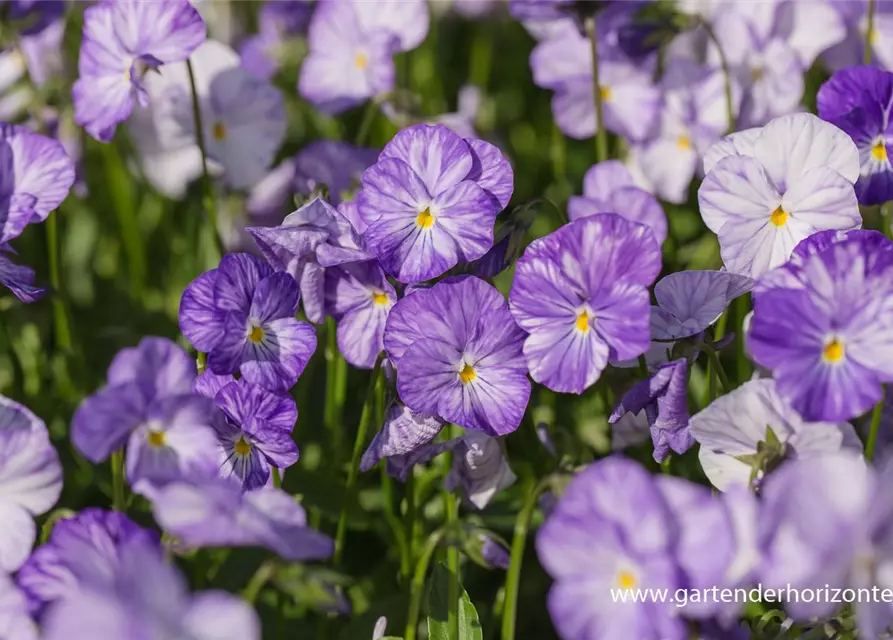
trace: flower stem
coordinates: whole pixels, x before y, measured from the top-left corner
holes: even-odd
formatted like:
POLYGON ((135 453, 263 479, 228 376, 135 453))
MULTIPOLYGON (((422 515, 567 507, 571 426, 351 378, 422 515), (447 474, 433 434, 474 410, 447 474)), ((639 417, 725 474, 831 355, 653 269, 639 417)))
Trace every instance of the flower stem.
POLYGON ((607 160, 609 156, 608 151, 607 133, 604 127, 602 89, 599 77, 599 61, 597 32, 595 15, 591 15, 585 19, 584 24, 585 30, 590 42, 592 61, 593 89, 596 123, 595 145, 596 149, 596 162, 601 162, 607 160))
POLYGON ((415 479, 414 474, 411 469, 404 485, 404 498, 406 502, 406 514, 405 519, 407 546, 407 552, 411 564, 415 557, 415 544, 418 532, 417 529, 417 510, 415 496, 415 479))
POLYGON ((260 566, 251 578, 243 593, 243 598, 249 603, 254 604, 259 593, 272 577, 275 572, 276 567, 273 561, 267 561, 260 566))
POLYGON ((724 87, 726 102, 727 134, 732 133, 736 127, 736 120, 734 112, 734 108, 731 75, 728 60, 719 41, 712 27, 708 21, 701 19, 700 24, 703 28, 707 36, 715 46, 720 60, 720 65, 724 78, 724 87))
MULTIPOLYGON (((736 371, 739 384, 750 378, 751 374, 751 370, 750 361, 745 352, 745 346, 744 341, 745 337, 744 324, 746 318, 751 309, 749 296, 744 295, 737 298, 733 303, 736 314, 735 320, 737 331, 735 335, 736 355, 736 371)), ((727 390, 731 390, 730 386, 727 390)))
POLYGON ((337 346, 337 333, 336 324, 333 318, 329 318, 326 326, 327 348, 325 354, 327 360, 326 367, 326 394, 324 412, 324 425, 326 430, 331 436, 334 459, 340 464, 343 457, 343 427, 342 423, 344 401, 346 397, 347 365, 337 346))
POLYGON ((279 468, 275 467, 272 467, 271 472, 273 483, 274 488, 281 488, 281 477, 279 468))
MULTIPOLYGON (((707 354, 713 365, 713 369, 720 382, 724 392, 728 392, 733 388, 722 366, 718 353, 709 345, 705 343, 702 344, 702 348, 707 354)), ((711 395, 711 400, 715 399, 716 395, 711 395)))
POLYGON ((872 61, 872 38, 873 40, 876 6, 876 0, 868 0, 867 15, 867 27, 865 35, 865 42, 863 56, 863 60, 864 64, 869 65, 872 61))
POLYGON ((502 640, 515 640, 515 632, 517 605, 521 571, 529 525, 540 494, 548 487, 549 482, 548 478, 543 478, 533 488, 528 495, 516 520, 510 556, 510 564, 507 572, 505 588, 505 597, 502 621, 502 640))
MULTIPOLYGON (((459 622, 458 618, 459 594, 459 550, 456 545, 452 544, 447 547, 447 567, 449 572, 448 589, 448 620, 449 638, 458 638, 458 632, 459 622)), ((446 527, 450 530, 454 530, 458 522, 458 502, 454 493, 445 490, 444 495, 446 518, 446 527)), ((455 428, 451 426, 451 431, 455 428)))
POLYGON ((112 206, 120 228, 123 246, 127 260, 129 276, 128 289, 133 300, 141 302, 144 289, 147 269, 143 246, 144 240, 136 213, 136 204, 132 184, 132 179, 125 169, 123 159, 114 143, 99 145, 103 154, 106 182, 112 206))
POLYGON ((124 469, 124 455, 122 450, 112 452, 110 461, 112 477, 112 491, 113 509, 122 513, 126 512, 124 469))
POLYGON ((210 232, 220 257, 225 253, 218 230, 218 224, 213 185, 208 168, 208 159, 204 135, 204 130, 200 105, 200 100, 196 85, 194 71, 191 60, 187 58, 187 69, 189 77, 192 99, 193 115, 196 139, 201 155, 203 184, 205 193, 203 203, 208 216, 210 232))
POLYGON ((368 103, 364 111, 355 141, 356 146, 363 146, 368 138, 372 125, 376 118, 380 107, 378 99, 371 99, 368 103))
POLYGON ((876 444, 880 421, 884 406, 884 399, 885 391, 882 387, 882 394, 880 399, 874 407, 872 411, 869 431, 864 453, 867 460, 873 460, 876 444))
POLYGON ((52 286, 52 305, 56 346, 66 351, 72 349, 71 325, 69 319, 67 307, 62 291, 60 268, 60 252, 58 228, 58 221, 59 211, 57 210, 46 219, 45 228, 49 267, 50 282, 52 286))
POLYGON ((421 606, 422 595, 424 591, 425 577, 432 557, 440 541, 444 535, 447 529, 441 528, 432 533, 427 540, 420 558, 416 566, 411 587, 410 600, 404 636, 404 640, 415 640, 421 606))
POLYGON ((387 468, 385 464, 380 465, 381 471, 381 484, 384 503, 383 507, 385 518, 394 535, 394 539, 398 547, 400 554, 400 572, 402 577, 408 578, 410 573, 411 559, 408 550, 406 535, 406 530, 394 510, 393 481, 391 477, 387 474, 387 468))
POLYGON ((340 566, 347 526, 348 510, 355 494, 360 461, 365 443, 366 435, 374 413, 374 396, 381 367, 381 356, 379 356, 372 371, 366 395, 356 436, 351 463, 349 470, 344 502, 341 509, 337 526, 333 559, 333 563, 336 568, 340 566))

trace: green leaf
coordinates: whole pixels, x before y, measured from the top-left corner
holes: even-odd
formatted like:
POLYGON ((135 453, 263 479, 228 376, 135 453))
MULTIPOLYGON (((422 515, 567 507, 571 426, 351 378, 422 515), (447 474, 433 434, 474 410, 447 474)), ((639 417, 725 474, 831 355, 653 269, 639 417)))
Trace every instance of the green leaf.
MULTIPOLYGON (((448 620, 449 600, 448 595, 450 574, 448 568, 442 563, 438 563, 433 572, 428 595, 428 609, 429 615, 427 620, 429 640, 450 640, 448 620)), ((482 628, 476 610, 465 590, 460 586, 460 594, 458 610, 458 640, 483 640, 482 628)))

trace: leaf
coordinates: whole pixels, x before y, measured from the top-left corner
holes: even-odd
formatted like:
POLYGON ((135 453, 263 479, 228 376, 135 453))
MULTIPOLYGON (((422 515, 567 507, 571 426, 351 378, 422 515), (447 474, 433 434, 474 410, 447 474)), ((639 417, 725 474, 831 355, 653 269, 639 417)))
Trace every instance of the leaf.
POLYGON ((458 612, 458 639, 451 639, 449 635, 448 614, 449 602, 448 598, 450 574, 449 569, 442 563, 438 563, 433 572, 428 595, 428 607, 429 615, 427 619, 429 640, 482 640, 483 636, 482 629, 476 610, 469 597, 462 586, 459 587, 460 592, 458 612))

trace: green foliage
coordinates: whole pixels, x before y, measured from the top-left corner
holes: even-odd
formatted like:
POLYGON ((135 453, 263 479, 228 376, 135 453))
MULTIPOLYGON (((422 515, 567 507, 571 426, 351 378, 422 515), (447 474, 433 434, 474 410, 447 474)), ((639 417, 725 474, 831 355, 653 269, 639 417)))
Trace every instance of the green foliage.
POLYGON ((428 594, 428 611, 427 626, 430 640, 483 640, 483 633, 476 609, 464 589, 460 586, 461 593, 457 604, 458 608, 458 638, 449 638, 448 612, 451 605, 449 597, 448 583, 450 579, 449 569, 442 563, 437 563, 432 573, 428 594))

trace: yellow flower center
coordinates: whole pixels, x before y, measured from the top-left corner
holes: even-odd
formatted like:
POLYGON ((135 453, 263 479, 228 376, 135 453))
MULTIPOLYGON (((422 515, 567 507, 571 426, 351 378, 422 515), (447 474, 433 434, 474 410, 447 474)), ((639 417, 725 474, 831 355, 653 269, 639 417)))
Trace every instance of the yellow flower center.
POLYGON ((599 92, 600 98, 603 102, 611 100, 612 96, 612 90, 610 86, 604 85, 599 85, 599 92))
POLYGON ((883 141, 878 141, 872 145, 871 152, 872 158, 878 161, 886 161, 888 158, 886 147, 883 141))
POLYGON ((430 212, 429 208, 425 208, 424 210, 419 213, 416 219, 416 222, 418 226, 424 229, 430 228, 434 223, 435 220, 433 215, 430 212))
POLYGON ((826 362, 834 363, 838 363, 845 357, 845 349, 842 343, 835 338, 826 344, 823 350, 823 357, 826 362))
POLYGON ((226 127, 224 123, 217 121, 219 122, 215 122, 212 128, 212 134, 215 140, 220 141, 224 140, 227 136, 227 131, 226 127))
POLYGON ((692 147, 691 141, 689 137, 685 135, 680 135, 677 139, 677 147, 682 150, 690 150, 692 147))
POLYGON ((162 431, 149 431, 147 438, 147 441, 150 446, 156 448, 162 447, 166 445, 166 434, 162 431))
POLYGON ((361 70, 364 70, 368 66, 369 60, 368 56, 362 52, 356 53, 354 62, 356 67, 361 70))
POLYGON ((621 571, 617 576, 616 583, 618 588, 627 590, 635 588, 638 582, 632 572, 626 571, 621 571))
POLYGON ((261 342, 265 338, 265 333, 263 329, 259 326, 254 326, 251 330, 248 337, 252 342, 257 343, 261 342))
POLYGON ((774 225, 778 227, 783 226, 786 222, 788 217, 788 213, 780 205, 770 214, 770 222, 774 225))
POLYGON ((235 453, 240 456, 245 456, 249 454, 251 450, 251 446, 242 436, 235 444, 234 449, 235 453))
POLYGON ((585 333, 590 330, 590 326, 589 322, 590 318, 586 311, 582 311, 577 317, 575 323, 575 328, 579 331, 585 333))
POLYGON ((473 367, 466 363, 463 368, 459 373, 459 377, 463 384, 467 384, 475 380, 477 376, 475 371, 473 367))

